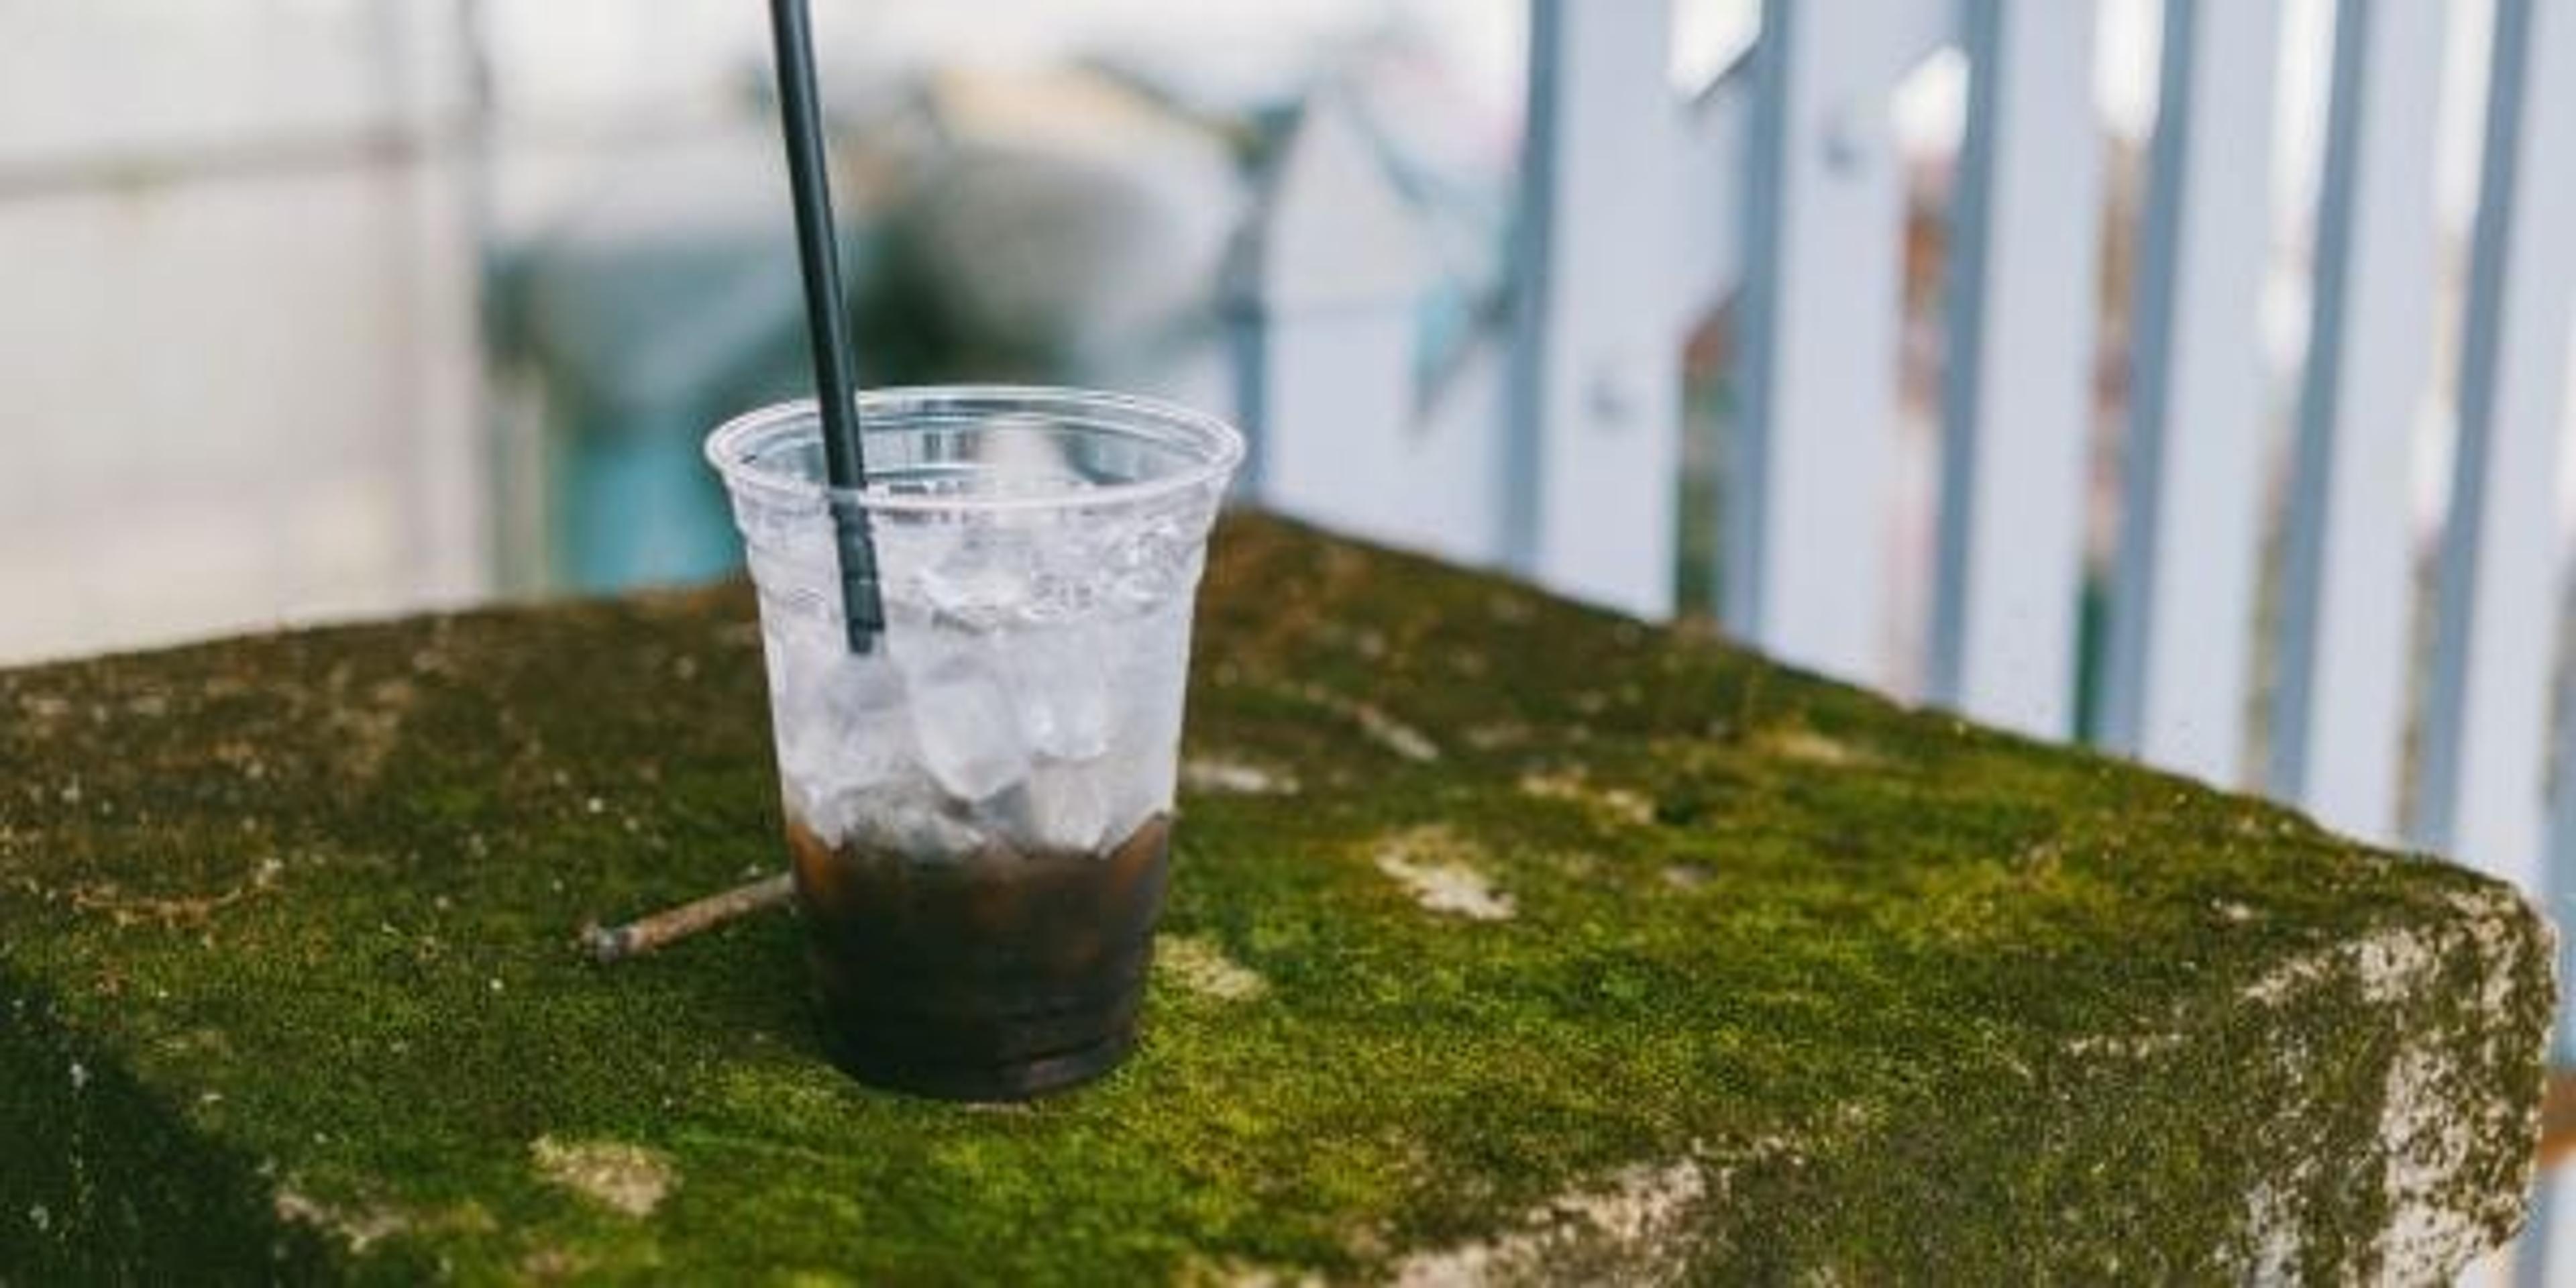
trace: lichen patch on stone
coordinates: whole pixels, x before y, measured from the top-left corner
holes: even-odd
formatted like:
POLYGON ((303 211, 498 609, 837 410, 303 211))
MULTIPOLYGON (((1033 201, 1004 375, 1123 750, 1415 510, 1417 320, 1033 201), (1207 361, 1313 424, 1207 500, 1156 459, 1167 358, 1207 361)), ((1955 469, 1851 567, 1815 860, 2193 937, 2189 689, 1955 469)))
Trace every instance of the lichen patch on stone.
POLYGON ((1875 758, 1863 750, 1807 727, 1794 725, 1772 729, 1760 736, 1760 745, 1768 753, 1789 760, 1812 765, 1837 768, 1859 767, 1873 762, 1875 758))
POLYGON ((1374 858, 1376 868, 1402 885, 1424 909, 1435 912, 1486 921, 1508 920, 1516 913, 1516 902, 1471 861, 1482 853, 1444 825, 1425 825, 1383 837, 1376 844, 1374 858))
POLYGON ((571 1279, 593 1269, 595 1258, 565 1248, 549 1246, 533 1250, 521 1258, 517 1266, 520 1277, 527 1282, 542 1283, 559 1282, 571 1279))
POLYGON ((2269 971, 2240 990, 2242 1000, 2268 1006, 2278 1006, 2296 993, 2329 977, 2332 967, 2330 957, 2312 954, 2294 958, 2269 971))
POLYGON ((2126 1059, 2146 1059, 2159 1056, 2184 1044, 2191 1035, 2179 1028, 2123 1034, 2097 1034, 2078 1037, 2066 1042, 2067 1053, 2081 1057, 2110 1057, 2126 1059))
POLYGON ((2446 1192, 2475 1150, 2477 1135, 2445 1091, 2457 1083, 2446 1060, 2428 1047, 2400 1051, 2389 1070, 2379 1132, 2387 1156, 2383 1184, 2390 1215, 2379 1241, 2383 1267, 2420 1269, 2460 1265, 2484 1249, 2486 1241, 2477 1213, 2452 1200, 2446 1192))
POLYGON ((2293 957, 2243 988, 2240 995, 2249 1002, 2277 1006, 2302 990, 2325 983, 2346 971, 2359 983, 2365 1001, 2380 1005, 2396 1001, 2420 986, 2422 977, 2436 964, 2434 950, 2411 932, 2396 930, 2367 934, 2329 951, 2293 957))
POLYGON ((664 1199, 678 1179, 667 1159, 657 1152, 627 1143, 607 1141, 563 1143, 542 1135, 530 1144, 531 1159, 540 1176, 631 1217, 648 1216, 664 1199))
MULTIPOLYGON (((2469 1173, 2481 1140, 2533 1138, 2539 1125, 2508 1103, 2463 1104, 2460 1088, 2472 1081, 2467 1068, 2480 1061, 2510 1065, 2514 1056, 2496 1050, 2502 1035, 2493 1033, 2481 1046, 2464 1050, 2429 1033, 2411 1033, 2409 1045, 2392 1059, 2385 1081, 2377 1132, 2385 1161, 2381 1187, 2389 1213, 2376 1245, 2381 1269, 2391 1276, 2434 1277, 2485 1250, 2498 1220, 2510 1221, 2517 1203, 2490 1190, 2481 1202, 2463 1202, 2460 1178, 2469 1173)), ((2365 992, 2378 1005, 2396 1004, 2431 991, 2455 987, 2436 944, 2417 934, 2397 933, 2365 939, 2354 951, 2365 992)), ((2453 952, 2472 952, 2479 968, 2478 994, 2483 1005, 2499 1005, 2499 981, 2511 978, 2511 951, 2494 940, 2482 922, 2472 922, 2463 938, 2446 941, 2453 952)))
POLYGON ((1522 793, 1537 799, 1565 802, 1576 805, 1596 817, 1612 822, 1637 826, 1653 824, 1655 817, 1654 803, 1644 795, 1631 789, 1596 785, 1580 773, 1534 773, 1522 775, 1517 784, 1522 793))
POLYGON ((1305 699, 1352 722, 1367 739, 1403 759, 1419 763, 1437 761, 1442 754, 1438 744, 1418 729, 1397 719, 1378 707, 1334 692, 1321 686, 1309 684, 1297 690, 1305 699))
POLYGON ((1193 936, 1163 935, 1156 942, 1155 967, 1189 991, 1223 1001, 1248 1001, 1262 996, 1269 987, 1263 976, 1233 960, 1214 942, 1193 936))
MULTIPOLYGON (((335 695, 326 723, 337 737, 342 770, 353 780, 366 784, 374 781, 400 740, 402 728, 419 695, 418 687, 406 679, 392 678, 369 687, 364 704, 346 702, 335 695)), ((332 687, 338 690, 344 677, 335 674, 332 687)))
POLYGON ((1194 1259, 1184 1262, 1173 1278, 1174 1288, 1322 1288, 1324 1278, 1310 1272, 1293 1272, 1253 1263, 1237 1258, 1221 1259, 1194 1259))
POLYGON ((2419 978, 2433 963, 2433 952, 2420 938, 2411 934, 2398 933, 2373 935, 2356 942, 2352 947, 2366 1002, 2383 1003, 2398 999, 2418 984, 2419 978))
POLYGON ((2252 1255, 2245 1281, 2257 1284, 2283 1284, 2297 1282, 2302 1241, 2300 1228, 2285 1198, 2268 1182, 2258 1184, 2247 1198, 2246 1241, 2252 1255))
POLYGON ((1183 763, 1180 774, 1182 785, 1190 791, 1209 794, 1252 795, 1292 795, 1300 792, 1300 784, 1293 774, 1237 760, 1209 757, 1189 759, 1183 763))
POLYGON ((1680 1283, 1688 1276, 1692 1247, 1688 1229, 1695 1210, 1710 1191, 1706 1175, 1696 1162, 1684 1160, 1664 1165, 1635 1165, 1618 1172, 1605 1184, 1564 1194, 1526 1213, 1510 1233, 1448 1249, 1411 1255, 1398 1264, 1393 1282, 1400 1288, 1472 1288, 1581 1281, 1644 1285, 1680 1283))
POLYGON ((302 1224, 324 1231, 340 1240, 354 1253, 364 1254, 371 1245, 412 1228, 410 1219, 398 1211, 381 1207, 349 1207, 325 1203, 289 1187, 278 1190, 272 1205, 279 1220, 302 1224))
MULTIPOLYGON (((2491 1213, 2461 1200, 2456 1188, 2481 1140, 2513 1135, 2515 1124, 2474 1117, 2511 1112, 2493 1103, 2475 1111, 2464 1108, 2457 1090, 2464 1082, 2458 1054, 2432 1033, 2412 1032, 2390 1060, 2379 1100, 2375 1147, 2385 1214, 2371 1245, 2379 1275, 2399 1281, 2440 1277, 2484 1249, 2492 1234, 2491 1213)), ((2289 959, 2240 991, 2246 1001, 2276 1008, 2321 988, 2350 987, 2372 1008, 2401 1008, 2432 991, 2446 989, 2446 953, 2465 949, 2479 954, 2481 968, 2480 997, 2501 999, 2496 980, 2508 972, 2501 956, 2473 937, 2466 943, 2432 940, 2411 929, 2391 928, 2364 934, 2335 947, 2289 959)))

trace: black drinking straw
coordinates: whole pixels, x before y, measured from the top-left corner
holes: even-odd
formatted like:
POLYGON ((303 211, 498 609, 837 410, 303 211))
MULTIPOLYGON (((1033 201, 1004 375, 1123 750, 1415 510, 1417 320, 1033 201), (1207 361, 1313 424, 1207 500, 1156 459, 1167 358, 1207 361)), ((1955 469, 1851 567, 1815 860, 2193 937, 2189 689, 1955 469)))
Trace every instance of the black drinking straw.
POLYGON ((866 481, 863 443, 854 392, 812 50, 811 25, 806 0, 770 0, 782 122, 794 208, 831 509, 837 537, 848 641, 853 652, 869 652, 884 624, 875 555, 865 511, 856 500, 866 481))

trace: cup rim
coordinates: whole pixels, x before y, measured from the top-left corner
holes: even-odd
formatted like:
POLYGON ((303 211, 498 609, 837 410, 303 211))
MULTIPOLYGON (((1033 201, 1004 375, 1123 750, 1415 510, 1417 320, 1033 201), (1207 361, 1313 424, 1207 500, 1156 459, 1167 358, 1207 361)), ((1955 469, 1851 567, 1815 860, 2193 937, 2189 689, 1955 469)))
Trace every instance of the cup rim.
POLYGON ((1221 419, 1172 402, 1135 395, 1060 386, 991 384, 884 386, 855 395, 864 433, 895 433, 922 404, 991 404, 995 414, 1014 412, 1092 422, 1175 445, 1184 453, 1196 448, 1204 458, 1164 476, 1073 491, 996 495, 899 493, 873 485, 863 489, 841 489, 752 463, 741 450, 748 440, 785 422, 819 420, 819 402, 811 397, 765 406, 727 419, 704 438, 703 457, 731 488, 815 503, 837 495, 875 513, 988 513, 1121 505, 1163 498, 1227 479, 1247 453, 1243 433, 1221 419))

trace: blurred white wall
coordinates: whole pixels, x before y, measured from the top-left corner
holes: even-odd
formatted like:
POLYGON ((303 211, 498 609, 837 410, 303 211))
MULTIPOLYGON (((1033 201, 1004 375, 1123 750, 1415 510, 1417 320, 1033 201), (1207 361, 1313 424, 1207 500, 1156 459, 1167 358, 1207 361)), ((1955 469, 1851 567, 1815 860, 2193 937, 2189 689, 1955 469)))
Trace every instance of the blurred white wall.
POLYGON ((485 587, 472 228, 453 153, 434 139, 462 87, 456 32, 444 5, 278 0, 197 7, 136 0, 26 0, 0 6, 0 605, 0 661, 150 643, 295 619, 362 614, 475 595, 485 587))

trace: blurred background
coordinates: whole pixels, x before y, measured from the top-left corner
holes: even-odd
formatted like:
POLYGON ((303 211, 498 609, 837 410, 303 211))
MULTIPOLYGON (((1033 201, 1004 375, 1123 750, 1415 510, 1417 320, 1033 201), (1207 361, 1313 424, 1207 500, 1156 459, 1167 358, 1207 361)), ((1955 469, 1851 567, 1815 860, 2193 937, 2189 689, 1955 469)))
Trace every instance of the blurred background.
MULTIPOLYGON (((144 646, 228 631, 450 603, 711 577, 733 565, 733 541, 695 441, 732 411, 809 391, 762 5, 745 0, 239 0, 212 7, 139 0, 9 0, 0 9, 0 596, 0 663, 144 646)), ((1217 311, 1220 262, 1248 204, 1265 146, 1318 82, 1348 79, 1387 111, 1388 145, 1437 187, 1422 217, 1443 226, 1462 298, 1491 294, 1511 181, 1521 36, 1518 6, 1473 0, 937 4, 934 0, 817 0, 816 17, 865 382, 974 376, 1075 380, 1162 392, 1231 413, 1217 311)))
MULTIPOLYGON (((741 0, 0 0, 0 665, 428 607, 709 579, 735 566, 736 542, 697 443, 722 418, 809 389, 763 4, 741 0)), ((863 383, 985 379, 1093 384, 1159 394, 1253 423, 1260 498, 1361 534, 1521 571, 1648 615, 1715 616, 1731 555, 1720 506, 1743 433, 1748 211, 1764 158, 1746 138, 1762 0, 1670 0, 1669 64, 1656 70, 1680 136, 1667 239, 1685 295, 1673 390, 1654 344, 1583 385, 1577 419, 1678 422, 1677 442, 1604 492, 1669 534, 1606 580, 1524 532, 1529 515, 1479 493, 1516 396, 1513 329, 1538 293, 1522 128, 1532 93, 1530 5, 1491 0, 813 0, 863 383), (1441 486, 1460 461, 1480 483, 1441 486)), ((2501 698, 2445 691, 2431 678, 2438 554, 2450 513, 2483 159, 2500 13, 2556 9, 2506 0, 2428 4, 2434 52, 2423 406, 2404 410, 2396 504, 2374 520, 2397 534, 2396 725, 2411 785, 2428 725, 2506 749, 2513 833, 2485 853, 2410 800, 2408 837, 2556 890, 2576 868, 2576 786, 2561 790, 2545 883, 2540 838, 2543 727, 2567 700, 2564 659, 2501 698)), ((1762 645, 1909 697, 1956 698, 1934 675, 1948 303, 1972 76, 1954 29, 1823 123, 1825 173, 1866 177, 1884 157, 1895 194, 1894 422, 1840 533, 1885 574, 1801 592, 1864 601, 1861 647, 1826 658, 1757 631, 1762 645)), ((2252 674, 2227 674, 2219 750, 2112 744, 2226 783, 2257 782, 2278 685, 2284 550, 2316 306, 2339 18, 2388 5, 2280 0, 2277 52, 2244 27, 2230 37, 2262 51, 2243 135, 2197 148, 2245 155, 2229 181, 2259 188, 2254 321, 2252 674)), ((2044 735, 2096 734, 2122 509, 2149 490, 2122 476, 2137 349, 2152 153, 2173 25, 2164 0, 2103 0, 2088 20, 2091 119, 2075 127, 2102 170, 2081 334, 2073 680, 2042 679, 2031 717, 1957 704, 2044 735)), ((2517 528, 2549 591, 2479 631, 2547 635, 2558 626, 2576 460, 2549 441, 2555 518, 2517 528)), ((2380 759, 2357 813, 2338 818, 2294 780, 2263 781, 2365 836, 2399 836, 2398 776, 2380 759)), ((1659 198, 1607 189, 1580 196, 1623 220, 1659 198)), ((2510 262, 2561 264, 2542 240, 2510 262)), ((2540 88, 2529 121, 2569 101, 2540 88)))
MULTIPOLYGON (((132 0, 12 0, 0 6, 0 603, 0 663, 151 645, 213 633, 475 600, 704 578, 731 566, 733 544, 694 441, 727 413, 807 388, 761 5, 731 0, 234 0, 214 8, 132 0)), ((1223 268, 1287 128, 1320 89, 1346 103, 1431 252, 1416 359, 1426 382, 1503 320, 1524 84, 1526 6, 1492 0, 1096 0, 945 5, 932 0, 816 0, 865 382, 981 377, 1081 381, 1161 393, 1232 414, 1223 268)), ((1959 60, 1935 56, 1895 97, 1915 220, 1908 243, 1909 427, 1891 505, 1900 569, 1929 560, 1939 223, 1965 95, 1959 60)), ((2280 79, 2281 219, 2264 329, 2287 390, 2305 326, 2305 258, 2331 41, 2331 4, 2291 3, 2280 79)), ((2131 218, 2156 91, 2157 4, 2116 0, 2103 11, 2097 77, 2111 152, 2114 243, 2131 218)), ((1712 83, 1757 35, 1757 0, 1681 0, 1669 73, 1678 100, 1712 83)), ((2473 196, 2483 37, 2453 39, 2442 209, 2455 246, 2473 196)), ((1704 499, 1729 403, 1723 316, 1713 315, 1693 348, 1683 493, 1704 499)), ((1923 578, 1899 576, 1889 655, 1901 686, 1920 652, 1923 578)), ((1714 523, 1686 503, 1681 607, 1705 609, 1714 523)), ((2116 403, 2125 273, 2106 292, 2104 399, 2116 403)), ((2422 469, 2429 523, 2442 472, 2422 469)), ((2462 4, 2454 24, 2475 29, 2484 6, 2462 4)))

